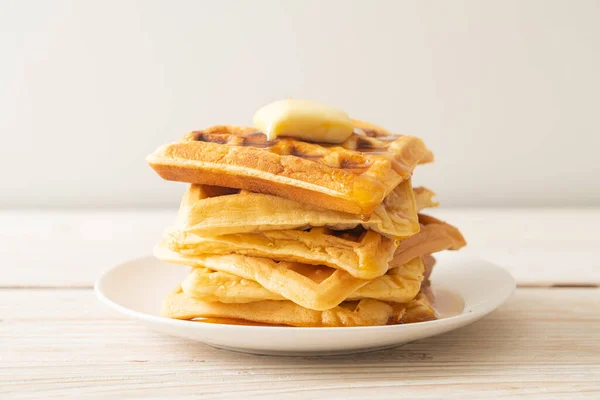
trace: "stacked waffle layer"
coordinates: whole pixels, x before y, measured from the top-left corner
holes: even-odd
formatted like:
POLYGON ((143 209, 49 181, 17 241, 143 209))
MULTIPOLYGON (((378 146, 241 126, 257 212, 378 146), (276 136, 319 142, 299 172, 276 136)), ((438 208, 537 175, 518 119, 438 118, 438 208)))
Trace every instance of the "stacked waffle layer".
POLYGON ((265 135, 252 129, 221 126, 190 134, 179 142, 162 147, 148 157, 150 164, 163 178, 191 183, 182 200, 177 222, 166 230, 162 241, 155 249, 155 256, 163 261, 191 266, 191 272, 179 287, 165 297, 161 313, 166 317, 210 322, 299 326, 366 326, 415 322, 436 319, 427 280, 434 260, 429 254, 444 250, 456 250, 466 244, 460 232, 450 225, 419 212, 425 208, 437 206, 433 192, 425 188, 412 188, 411 176, 415 165, 433 160, 431 153, 417 137, 392 135, 378 127, 356 121, 356 128, 351 137, 339 145, 311 143, 289 137, 267 142, 265 135))

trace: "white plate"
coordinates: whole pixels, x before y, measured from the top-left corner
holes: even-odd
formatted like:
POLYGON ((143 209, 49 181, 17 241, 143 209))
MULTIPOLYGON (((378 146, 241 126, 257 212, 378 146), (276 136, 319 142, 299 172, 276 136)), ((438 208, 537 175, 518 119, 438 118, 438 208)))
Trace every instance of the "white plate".
POLYGON ((516 285, 511 275, 504 269, 484 261, 463 256, 459 253, 446 253, 435 256, 438 260, 431 278, 434 292, 445 293, 450 291, 464 301, 464 309, 456 316, 420 323, 387 326, 336 328, 310 328, 246 326, 192 322, 159 317, 162 297, 181 283, 190 268, 162 263, 150 257, 133 260, 117 266, 105 272, 96 282, 95 291, 101 301, 121 313, 138 320, 152 329, 168 334, 201 342, 215 347, 244 352, 260 354, 309 355, 343 354, 363 352, 396 346, 447 332, 474 322, 500 306, 510 297, 516 285))

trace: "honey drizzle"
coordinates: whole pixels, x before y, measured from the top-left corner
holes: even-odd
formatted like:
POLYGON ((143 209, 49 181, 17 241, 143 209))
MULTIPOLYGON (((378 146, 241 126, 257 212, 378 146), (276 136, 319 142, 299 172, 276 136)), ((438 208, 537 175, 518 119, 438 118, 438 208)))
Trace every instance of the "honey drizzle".
POLYGON ((453 291, 442 287, 432 287, 433 300, 432 305, 438 319, 448 318, 462 314, 464 310, 465 306, 464 300, 460 295, 453 291))

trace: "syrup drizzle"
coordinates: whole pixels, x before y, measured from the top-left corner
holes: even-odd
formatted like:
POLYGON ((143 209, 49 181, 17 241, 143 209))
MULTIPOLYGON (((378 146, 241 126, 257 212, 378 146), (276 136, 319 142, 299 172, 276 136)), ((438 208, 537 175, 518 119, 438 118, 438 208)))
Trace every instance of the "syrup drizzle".
POLYGON ((447 318, 459 315, 463 313, 465 305, 463 298, 457 293, 449 289, 442 287, 438 287, 432 286, 433 298, 433 307, 436 313, 436 317, 439 319, 447 318))
MULTIPOLYGON (((321 152, 303 152, 300 147, 293 146, 290 152, 285 143, 289 139, 284 136, 267 141, 267 137, 262 131, 254 131, 243 134, 232 134, 212 132, 196 131, 194 139, 198 141, 210 142, 235 146, 262 148, 278 154, 290 155, 304 159, 316 161, 323 157, 321 152)), ((401 135, 384 135, 372 130, 365 131, 360 129, 355 129, 354 134, 345 142, 337 144, 318 143, 322 147, 341 147, 361 153, 365 155, 385 157, 391 161, 393 170, 402 175, 406 174, 406 167, 399 164, 388 150, 389 142, 398 139, 401 135)), ((374 161, 356 154, 355 156, 342 158, 339 167, 355 174, 360 175, 367 171, 374 161)))

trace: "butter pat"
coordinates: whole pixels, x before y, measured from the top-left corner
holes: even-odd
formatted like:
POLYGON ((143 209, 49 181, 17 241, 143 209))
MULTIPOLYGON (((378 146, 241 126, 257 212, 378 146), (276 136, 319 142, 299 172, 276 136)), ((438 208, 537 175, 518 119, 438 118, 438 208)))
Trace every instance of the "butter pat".
POLYGON ((259 109, 254 116, 254 126, 265 134, 269 141, 281 136, 289 136, 308 141, 331 143, 340 143, 350 137, 354 128, 352 121, 344 111, 315 102, 292 99, 288 99, 271 103, 259 109))

